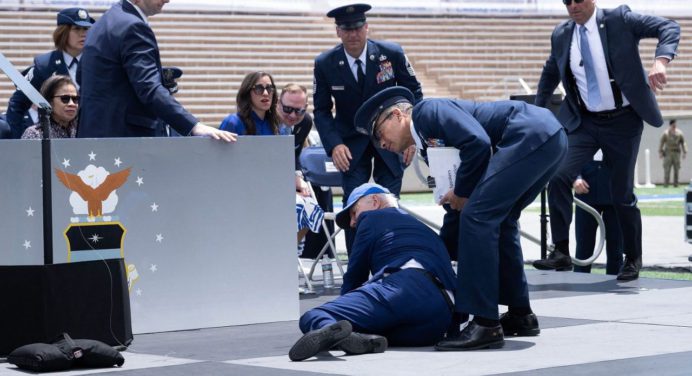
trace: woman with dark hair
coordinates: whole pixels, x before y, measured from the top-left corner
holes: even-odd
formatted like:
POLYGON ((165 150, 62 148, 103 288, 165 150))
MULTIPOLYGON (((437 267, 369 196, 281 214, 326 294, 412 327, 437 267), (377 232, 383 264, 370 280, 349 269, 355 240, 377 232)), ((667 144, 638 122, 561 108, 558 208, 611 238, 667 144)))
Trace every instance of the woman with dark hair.
POLYGON ((279 128, 280 118, 276 111, 276 105, 278 98, 274 81, 271 75, 265 72, 258 71, 245 76, 236 97, 236 102, 237 112, 226 117, 220 125, 219 129, 228 131, 242 135, 275 135, 279 133, 279 128))
MULTIPOLYGON (((96 21, 90 16, 87 10, 80 8, 67 8, 57 13, 57 26, 53 33, 53 39, 56 50, 37 56, 34 60, 33 64, 26 72, 25 76, 37 90, 41 88, 45 80, 54 75, 69 75, 76 87, 76 74, 88 28, 96 21)), ((24 118, 33 103, 18 89, 9 100, 6 119, 12 131, 12 138, 20 138, 26 127, 24 118)))
MULTIPOLYGON (((68 75, 54 75, 47 79, 43 84, 41 88, 41 95, 48 100, 52 108, 49 130, 50 138, 74 138, 76 135, 77 121, 76 121, 79 105, 79 96, 75 85, 68 75)), ((43 134, 40 124, 36 124, 27 128, 21 137, 23 139, 41 139, 43 134)))

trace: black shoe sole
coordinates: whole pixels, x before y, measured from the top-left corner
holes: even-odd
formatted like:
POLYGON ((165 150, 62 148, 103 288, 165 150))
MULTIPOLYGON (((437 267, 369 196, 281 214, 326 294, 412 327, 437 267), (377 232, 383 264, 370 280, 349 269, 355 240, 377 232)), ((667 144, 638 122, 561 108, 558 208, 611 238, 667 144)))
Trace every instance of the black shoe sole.
POLYGON ((619 281, 626 282, 636 280, 639 278, 639 275, 635 275, 637 276, 627 277, 622 277, 618 276, 616 279, 619 281))
POLYGON ((519 337, 538 336, 540 333, 540 328, 524 329, 517 330, 513 331, 504 329, 504 327, 503 326, 503 331, 505 336, 519 337))
POLYGON ((572 271, 573 269, 573 265, 556 267, 552 267, 533 263, 533 267, 538 270, 542 270, 544 271, 548 270, 563 271, 572 271))
POLYGON ((368 338, 369 337, 362 337, 355 335, 350 335, 338 344, 339 348, 349 355, 358 355, 370 353, 381 353, 385 351, 388 346, 388 340, 384 337, 380 336, 368 338))
POLYGON ((504 338, 503 340, 492 342, 470 347, 447 347, 443 345, 435 345, 435 350, 440 351, 466 351, 486 349, 497 349, 502 348, 505 344, 504 338))
POLYGON ((352 325, 347 321, 343 320, 314 331, 308 332, 295 343, 290 350, 288 355, 290 360, 295 361, 301 361, 309 358, 322 351, 328 350, 337 343, 348 337, 352 331, 352 325))

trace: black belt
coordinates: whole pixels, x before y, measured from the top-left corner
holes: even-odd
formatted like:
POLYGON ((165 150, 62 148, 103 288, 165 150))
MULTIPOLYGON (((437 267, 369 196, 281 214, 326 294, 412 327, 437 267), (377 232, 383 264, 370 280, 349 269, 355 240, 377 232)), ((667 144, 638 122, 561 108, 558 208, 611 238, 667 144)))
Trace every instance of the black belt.
POLYGON ((627 106, 619 109, 597 112, 591 112, 585 109, 585 113, 591 116, 596 118, 605 120, 612 119, 633 111, 632 106, 627 106))
MULTIPOLYGON (((450 311, 454 311, 454 304, 447 293, 447 291, 441 281, 437 278, 431 273, 424 269, 418 268, 408 268, 423 273, 430 281, 432 281, 441 293, 450 310, 450 311)), ((405 268, 401 270, 406 270, 405 268)))

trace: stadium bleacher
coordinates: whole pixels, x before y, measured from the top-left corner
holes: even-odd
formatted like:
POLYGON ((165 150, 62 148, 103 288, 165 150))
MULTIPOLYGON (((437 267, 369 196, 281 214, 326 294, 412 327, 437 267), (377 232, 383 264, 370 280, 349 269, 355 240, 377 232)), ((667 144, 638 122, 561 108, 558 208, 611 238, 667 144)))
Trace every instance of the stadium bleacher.
MULTIPOLYGON (((163 64, 181 67, 184 71, 177 97, 181 103, 201 120, 211 125, 218 125, 224 116, 235 111, 235 94, 244 75, 257 69, 272 73, 278 86, 293 81, 306 85, 311 91, 313 60, 316 55, 339 43, 332 22, 318 14, 272 14, 168 10, 150 19, 157 36, 163 64)), ((535 90, 543 64, 549 53, 551 30, 566 17, 552 16, 497 17, 453 15, 430 15, 414 16, 374 14, 369 16, 370 38, 396 41, 404 47, 423 85, 425 95, 433 97, 451 96, 482 101, 504 99, 511 94, 524 94, 518 79, 523 79, 530 89, 535 90)), ((29 65, 34 56, 52 49, 51 34, 55 26, 55 10, 42 9, 19 11, 0 8, 0 50, 20 70, 29 65)), ((681 42, 678 59, 669 67, 669 84, 658 98, 664 115, 677 116, 692 113, 692 61, 686 58, 691 47, 681 42)), ((14 87, 4 75, 0 80, 0 107, 4 110, 14 87)), ((644 40, 641 45, 641 54, 647 68, 654 57, 655 40, 644 40)), ((677 19, 682 26, 683 36, 692 28, 692 18, 677 19)), ((91 13, 97 18, 104 9, 97 9, 91 13)))

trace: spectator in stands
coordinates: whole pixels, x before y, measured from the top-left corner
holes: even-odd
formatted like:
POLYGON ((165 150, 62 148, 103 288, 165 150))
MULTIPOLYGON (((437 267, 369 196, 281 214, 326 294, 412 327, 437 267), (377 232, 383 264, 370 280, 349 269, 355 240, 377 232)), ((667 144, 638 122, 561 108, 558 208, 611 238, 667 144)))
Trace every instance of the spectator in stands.
MULTIPOLYGON (((89 15, 88 10, 81 8, 68 8, 60 11, 57 15, 57 26, 53 33, 53 40, 56 50, 35 57, 33 65, 23 72, 27 80, 39 91, 45 80, 55 74, 62 75, 69 75, 73 82, 75 82, 76 74, 88 30, 95 21, 89 15)), ((33 103, 18 89, 11 97, 9 101, 6 117, 12 131, 12 138, 20 138, 28 125, 25 119, 33 103)))
MULTIPOLYGON (((376 93, 386 88, 397 85, 409 88, 415 95, 417 101, 423 98, 421 86, 416 77, 414 70, 400 46, 392 42, 369 40, 365 13, 372 8, 368 4, 354 4, 339 7, 328 12, 327 16, 335 19, 337 36, 341 39, 342 43, 316 57, 314 69, 314 107, 315 123, 326 151, 332 157, 334 164, 343 174, 344 202, 354 188, 368 181, 372 175, 374 181, 388 188, 393 194, 398 195, 401 188, 404 167, 410 163, 415 154, 415 148, 408 149, 401 155, 378 149, 366 138, 355 130, 362 125, 354 123, 353 116, 362 103, 376 93), (335 106, 335 114, 331 113, 335 106)), ((354 232, 349 229, 346 233, 346 243, 349 250, 354 232)))
POLYGON ((237 113, 228 115, 221 123, 219 129, 236 133, 240 135, 275 135, 279 133, 279 124, 280 120, 277 110, 278 97, 273 78, 269 73, 258 71, 246 75, 243 80, 236 96, 236 101, 237 113))
MULTIPOLYGON (((78 113, 80 97, 75 85, 69 76, 63 75, 54 75, 45 80, 41 88, 41 95, 48 100, 52 108, 49 127, 50 138, 73 138, 76 136, 77 124, 76 118, 78 113)), ((43 135, 43 131, 40 124, 36 124, 27 128, 21 137, 23 139, 41 139, 43 135)))
POLYGON ((534 266, 539 269, 559 269, 572 265, 569 253, 569 230, 572 217, 572 183, 583 167, 591 160, 598 149, 602 150, 611 173, 611 192, 623 237, 626 259, 618 280, 627 281, 637 279, 642 262, 641 217, 633 190, 634 170, 643 127, 643 120, 655 127, 660 127, 663 121, 654 95, 667 84, 666 67, 676 54, 680 36, 680 29, 676 22, 659 17, 636 14, 626 4, 613 9, 598 9, 595 0, 562 0, 571 19, 556 26, 551 37, 552 50, 543 68, 537 91, 536 104, 544 107, 561 81, 567 95, 561 106, 558 118, 569 133, 569 155, 560 170, 550 182, 549 201, 551 231, 555 249, 547 259, 534 261, 534 266), (638 49, 640 38, 659 38, 656 51, 647 80, 638 49))
POLYGON ((148 22, 148 17, 160 13, 166 1, 156 0, 121 0, 113 5, 95 24, 88 35, 83 52, 80 77, 81 93, 83 100, 77 137, 156 137, 165 135, 164 125, 168 124, 182 135, 207 136, 228 142, 235 141, 236 135, 203 124, 181 106, 162 84, 161 64, 156 38, 148 22))
POLYGON ((684 137, 683 132, 676 128, 676 119, 671 119, 669 123, 669 128, 663 132, 660 140, 659 151, 659 157, 664 159, 663 165, 664 169, 664 186, 667 187, 670 181, 671 167, 673 171, 673 186, 678 187, 678 177, 681 161, 681 153, 682 155, 682 159, 686 158, 687 150, 687 146, 684 137))
MULTIPOLYGON (((622 267, 623 259, 622 236, 610 193, 610 172, 602 160, 602 153, 599 149, 592 161, 583 168, 580 175, 576 179, 573 186, 576 197, 595 209, 602 217, 605 227, 600 231, 605 231, 606 241, 605 247, 607 256, 606 267, 606 274, 617 275, 622 267)), ((583 260, 587 259, 593 255, 598 224, 593 216, 577 206, 575 215, 576 258, 583 260)), ((573 271, 578 272, 590 273, 591 265, 585 266, 575 266, 573 271)))
POLYGON ((567 151, 567 138, 563 128, 550 111, 518 101, 505 101, 486 103, 448 99, 426 99, 415 105, 415 97, 407 88, 398 86, 383 90, 364 103, 354 117, 361 131, 384 149, 399 153, 415 145, 427 158, 427 148, 442 146, 457 148, 462 162, 457 171, 454 188, 440 199, 460 215, 446 215, 443 226, 458 234, 458 276, 455 315, 447 338, 436 345, 436 350, 457 351, 503 347, 505 335, 538 335, 540 331, 536 316, 531 310, 518 228, 518 220, 522 210, 532 202, 558 168, 567 151), (510 310, 499 318, 498 304, 507 305, 510 310), (468 319, 470 313, 474 319, 459 333, 459 325, 468 319))
POLYGON ((348 199, 344 209, 337 214, 336 222, 341 228, 352 227, 356 232, 348 269, 344 276, 341 295, 334 300, 306 312, 299 321, 301 331, 306 334, 296 342, 289 352, 289 358, 295 361, 304 360, 335 345, 348 354, 361 354, 373 352, 383 352, 389 344, 397 346, 429 346, 442 338, 450 322, 454 288, 454 273, 445 247, 435 232, 422 223, 399 209, 396 199, 385 187, 370 182, 354 188, 348 199))

